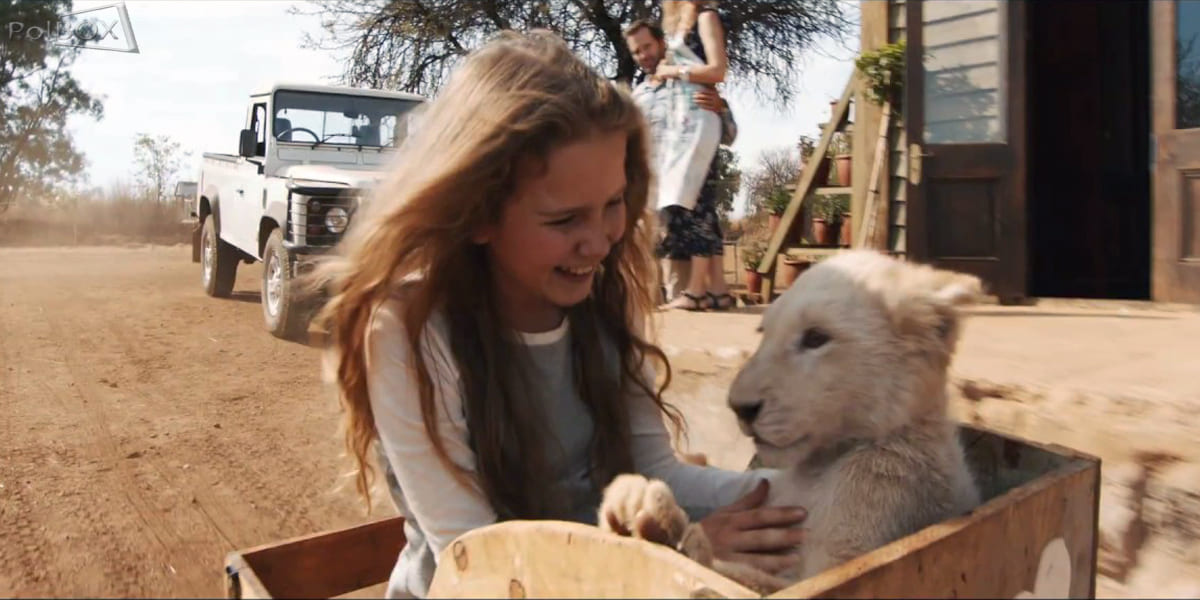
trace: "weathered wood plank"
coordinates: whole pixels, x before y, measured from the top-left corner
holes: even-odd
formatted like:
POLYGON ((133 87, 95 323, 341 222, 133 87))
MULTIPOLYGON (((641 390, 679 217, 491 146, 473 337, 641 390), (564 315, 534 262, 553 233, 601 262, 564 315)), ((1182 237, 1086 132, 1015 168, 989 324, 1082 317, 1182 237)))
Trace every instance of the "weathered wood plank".
POLYGON ((463 535, 443 551, 429 594, 429 598, 676 598, 699 597, 756 598, 759 594, 699 564, 670 548, 638 539, 618 536, 589 525, 560 521, 510 521, 481 528, 463 535))
MULTIPOLYGON (((796 219, 801 214, 801 208, 813 185, 816 173, 818 161, 814 160, 805 166, 798 184, 787 209, 781 217, 779 225, 771 239, 763 259, 758 266, 758 272, 762 274, 770 273, 773 269, 778 255, 792 229, 796 219)), ((832 111, 832 118, 825 128, 813 154, 814 158, 825 156, 834 132, 844 124, 849 112, 849 103, 855 87, 855 77, 852 75, 847 83, 842 95, 832 111)))
MULTIPOLYGON (((971 513, 939 523, 773 594, 771 598, 942 597, 1013 597, 1024 591, 1062 597, 1094 597, 1100 464, 1096 458, 1055 445, 1034 442, 963 425, 959 431, 985 502, 971 513), (1049 548, 1059 550, 1066 559, 1056 567, 1068 573, 1057 593, 1046 586, 1050 579, 1039 575, 1039 563, 1049 548)), ((555 521, 512 521, 475 530, 461 537, 444 552, 429 597, 590 597, 758 597, 754 592, 664 546, 610 534, 588 525, 555 521)), ((229 598, 328 597, 351 594, 385 581, 404 542, 400 517, 230 553, 227 562, 229 598)), ((832 254, 838 249, 813 250, 832 254)))
POLYGON ((1038 581, 1039 563, 1047 549, 1065 545, 1067 578, 1059 582, 1063 589, 1052 597, 1093 598, 1096 567, 1100 460, 1064 448, 1030 442, 964 427, 964 435, 991 445, 991 465, 974 465, 984 493, 999 493, 971 513, 922 530, 773 594, 770 598, 930 598, 973 597, 1012 598, 1024 591, 1036 592, 1035 586, 1051 583, 1045 579, 1038 581))
POLYGON ((340 595, 386 581, 405 542, 402 517, 392 517, 340 530, 309 535, 233 553, 227 559, 227 565, 233 571, 226 576, 236 577, 242 598, 325 598, 340 595))

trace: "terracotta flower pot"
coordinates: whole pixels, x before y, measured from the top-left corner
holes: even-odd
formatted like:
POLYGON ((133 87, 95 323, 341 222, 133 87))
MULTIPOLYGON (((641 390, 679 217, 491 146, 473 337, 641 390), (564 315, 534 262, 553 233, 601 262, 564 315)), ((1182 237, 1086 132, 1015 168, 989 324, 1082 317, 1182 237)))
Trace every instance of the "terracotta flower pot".
POLYGON ((840 240, 840 245, 847 247, 851 247, 853 242, 852 237, 853 233, 852 222, 852 218, 850 213, 843 213, 841 217, 840 240))
POLYGON ((840 187, 847 187, 851 185, 852 177, 852 155, 848 154, 836 156, 837 185, 840 187))
POLYGON ((832 236, 837 232, 824 218, 812 218, 812 229, 815 244, 825 246, 834 245, 835 241, 832 236))
POLYGON ((780 223, 781 219, 781 215, 773 214, 768 215, 768 226, 769 236, 773 236, 776 230, 780 223))
POLYGON ((781 272, 781 288, 786 288, 791 286, 801 273, 811 266, 812 262, 804 260, 784 260, 781 272))
POLYGON ((761 293, 762 279, 762 275, 753 269, 745 269, 747 291, 753 294, 757 294, 761 293))

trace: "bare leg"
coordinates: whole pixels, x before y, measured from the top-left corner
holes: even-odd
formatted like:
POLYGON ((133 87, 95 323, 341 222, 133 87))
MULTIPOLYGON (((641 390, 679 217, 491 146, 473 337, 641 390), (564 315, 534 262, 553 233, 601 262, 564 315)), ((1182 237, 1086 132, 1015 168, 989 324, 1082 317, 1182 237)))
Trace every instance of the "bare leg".
POLYGON ((667 301, 673 300, 679 296, 680 292, 684 290, 689 281, 691 272, 691 263, 690 259, 668 259, 663 261, 667 272, 667 301))
POLYGON ((693 256, 691 262, 691 272, 686 291, 697 296, 705 294, 707 290, 708 278, 711 271, 711 263, 715 262, 711 256, 693 256))
POLYGON ((725 279, 724 268, 724 256, 712 256, 709 264, 708 281, 708 291, 718 296, 722 294, 728 293, 729 288, 725 279))
POLYGON ((709 267, 708 263, 711 257, 703 256, 694 256, 688 261, 686 284, 678 295, 667 304, 666 308, 681 308, 691 310, 708 308, 710 303, 706 293, 706 286, 709 267))

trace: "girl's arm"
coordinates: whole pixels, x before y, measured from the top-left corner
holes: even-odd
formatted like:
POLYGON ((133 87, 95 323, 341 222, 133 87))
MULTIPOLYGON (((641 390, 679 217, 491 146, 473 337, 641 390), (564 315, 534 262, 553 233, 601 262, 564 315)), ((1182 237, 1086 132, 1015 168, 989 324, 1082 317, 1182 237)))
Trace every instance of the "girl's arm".
MULTIPOLYGON (((695 83, 715 85, 723 82, 727 73, 728 64, 723 27, 716 11, 706 10, 699 13, 697 20, 698 31, 707 59, 706 64, 687 66, 688 75, 687 80, 695 83)), ((662 65, 656 71, 656 75, 662 77, 682 79, 682 72, 685 67, 678 65, 662 65)))
MULTIPOLYGON (((446 545, 465 532, 494 523, 498 517, 478 485, 463 485, 438 459, 424 427, 419 402, 418 390, 404 325, 397 301, 388 301, 376 312, 367 336, 367 378, 372 410, 382 447, 398 481, 408 511, 424 533, 435 560, 446 545)), ((434 349, 425 358, 434 382, 438 432, 452 462, 472 474, 475 469, 475 457, 469 445, 466 423, 458 387, 457 369, 447 361, 451 355, 442 337, 431 326, 427 328, 426 342, 434 349)))
MULTIPOLYGON (((660 410, 645 393, 631 394, 631 421, 635 469, 644 476, 664 481, 690 519, 701 524, 711 544, 716 558, 744 563, 772 572, 796 566, 797 556, 790 550, 803 542, 804 530, 797 526, 808 516, 805 511, 797 507, 763 507, 769 489, 759 484, 764 480, 770 482, 781 472, 771 469, 737 472, 682 463, 674 456, 660 410)), ((647 369, 648 381, 654 381, 652 369, 647 369)))
MULTIPOLYGON (((730 505, 751 491, 761 480, 770 476, 773 472, 767 469, 748 471, 731 471, 718 468, 683 463, 676 456, 661 412, 651 399, 639 388, 635 388, 629 398, 633 457, 635 469, 644 476, 664 481, 692 520, 700 520, 716 509, 730 505)), ((654 383, 653 369, 646 367, 645 372, 646 381, 654 383)))

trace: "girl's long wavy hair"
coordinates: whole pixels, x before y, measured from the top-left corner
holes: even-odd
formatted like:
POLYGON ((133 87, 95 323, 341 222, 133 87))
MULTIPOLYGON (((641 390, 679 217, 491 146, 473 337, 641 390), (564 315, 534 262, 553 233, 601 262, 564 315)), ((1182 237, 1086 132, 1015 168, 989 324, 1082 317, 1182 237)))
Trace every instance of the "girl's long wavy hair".
POLYGON ((671 421, 677 434, 683 430, 679 413, 661 399, 671 375, 665 354, 647 339, 644 319, 651 314, 659 287, 650 244, 654 216, 647 210, 650 179, 645 122, 630 96, 583 64, 552 32, 536 31, 525 34, 504 32, 465 58, 439 96, 426 106, 419 126, 405 143, 390 174, 359 213, 337 252, 315 274, 331 297, 316 319, 332 337, 326 358, 342 406, 346 449, 355 458, 355 483, 370 512, 374 471, 369 458, 377 435, 367 389, 366 338, 373 311, 399 288, 401 279, 420 278, 402 289, 402 316, 413 361, 424 427, 441 462, 465 484, 471 478, 451 462, 438 432, 437 401, 425 325, 438 310, 447 318, 450 350, 459 370, 471 445, 477 460, 475 479, 501 518, 540 518, 564 508, 547 488, 546 423, 521 390, 525 383, 510 357, 513 333, 498 316, 485 251, 471 240, 472 233, 497 222, 515 187, 516 166, 529 158, 544 166, 548 153, 566 144, 606 132, 626 133, 627 220, 625 234, 605 259, 589 300, 566 310, 572 333, 571 353, 579 391, 595 423, 591 447, 593 477, 598 486, 633 468, 626 396, 641 388, 671 421), (620 370, 607 369, 603 340, 616 347, 620 370), (645 378, 647 360, 666 374, 660 387, 645 378))

